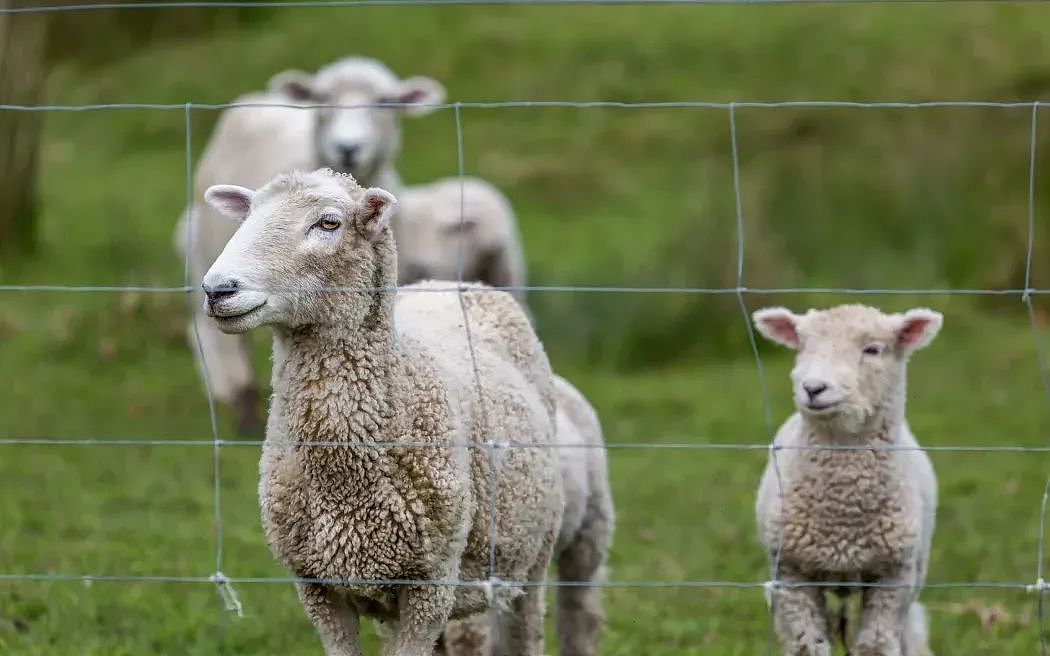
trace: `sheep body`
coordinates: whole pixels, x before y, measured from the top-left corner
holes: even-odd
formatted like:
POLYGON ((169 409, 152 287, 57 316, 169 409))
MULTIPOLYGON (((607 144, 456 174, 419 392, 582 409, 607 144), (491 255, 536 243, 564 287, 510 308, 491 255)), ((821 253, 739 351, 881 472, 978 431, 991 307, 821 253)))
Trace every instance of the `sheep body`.
MULTIPOLYGON (((600 422, 593 408, 578 390, 562 377, 554 375, 554 388, 557 405, 555 442, 564 491, 565 505, 554 553, 558 579, 576 583, 599 582, 603 575, 615 523, 611 489, 608 481, 606 456, 600 422)), ((555 598, 557 631, 560 656, 595 656, 604 621, 598 587, 582 585, 558 587, 555 598)), ((451 623, 443 636, 443 653, 449 656, 485 656, 491 653, 499 653, 490 634, 488 617, 478 616, 451 623)))
POLYGON ((443 627, 452 618, 477 613, 490 605, 483 585, 492 575, 507 583, 491 587, 507 640, 507 655, 536 655, 542 640, 542 588, 515 584, 542 580, 560 527, 563 503, 561 479, 550 447, 499 449, 462 447, 503 439, 544 444, 554 439, 555 394, 548 360, 520 306, 507 294, 469 285, 462 293, 435 290, 440 283, 424 283, 392 294, 398 264, 388 224, 393 197, 379 189, 362 190, 348 177, 320 171, 281 176, 257 192, 231 186, 208 191, 212 203, 246 220, 205 277, 209 312, 225 332, 243 332, 264 323, 274 327, 273 397, 261 462, 259 491, 265 535, 275 556, 299 579, 299 596, 329 655, 358 656, 358 616, 372 617, 393 625, 387 652, 399 656, 429 656, 443 627), (339 216, 339 226, 330 232, 316 227, 317 216, 339 216), (315 292, 317 286, 376 291, 315 292), (479 585, 432 584, 424 581, 479 581, 479 585), (273 291, 280 280, 302 291, 273 291), (334 446, 294 445, 287 441, 338 443, 334 446), (494 543, 490 541, 490 518, 495 527, 494 543))
POLYGON ((776 449, 762 474, 755 506, 760 538, 771 559, 778 564, 778 581, 788 584, 775 590, 776 625, 787 654, 795 656, 825 656, 832 653, 824 587, 797 585, 806 582, 874 583, 877 587, 865 588, 859 628, 851 653, 860 656, 928 656, 926 619, 916 595, 925 579, 935 520, 937 493, 933 466, 904 419, 905 363, 912 350, 926 344, 940 327, 940 316, 922 309, 903 315, 886 315, 865 306, 845 306, 798 316, 776 308, 755 313, 756 324, 766 337, 800 350, 793 376, 799 410, 780 427, 772 443, 776 449), (922 343, 905 341, 916 338, 909 330, 923 330, 922 343))

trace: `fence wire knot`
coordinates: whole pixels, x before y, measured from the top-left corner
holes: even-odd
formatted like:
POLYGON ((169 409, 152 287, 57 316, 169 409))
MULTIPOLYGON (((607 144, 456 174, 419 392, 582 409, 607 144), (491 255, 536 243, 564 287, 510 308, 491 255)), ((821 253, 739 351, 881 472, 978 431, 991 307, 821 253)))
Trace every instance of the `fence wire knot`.
POLYGON ((1039 593, 1041 594, 1050 590, 1050 584, 1043 577, 1039 577, 1034 584, 1026 586, 1026 592, 1033 593, 1039 593))
POLYGON ((763 583, 762 586, 764 597, 766 602, 767 608, 772 608, 773 602, 772 596, 775 589, 779 586, 779 582, 775 580, 771 580, 763 583))
POLYGON ((235 611, 238 617, 244 618, 243 607, 228 577, 219 570, 209 577, 210 581, 214 582, 217 586, 219 594, 223 601, 226 611, 235 611))
POLYGON ((479 586, 484 592, 487 605, 492 606, 495 599, 495 590, 499 588, 502 584, 502 582, 497 576, 492 576, 487 580, 479 582, 479 586))

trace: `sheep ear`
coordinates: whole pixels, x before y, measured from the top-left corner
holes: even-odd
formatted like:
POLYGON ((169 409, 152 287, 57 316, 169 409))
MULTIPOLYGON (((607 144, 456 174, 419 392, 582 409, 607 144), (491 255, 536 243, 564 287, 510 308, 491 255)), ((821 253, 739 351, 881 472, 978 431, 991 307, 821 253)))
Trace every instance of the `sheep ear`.
POLYGON ((367 188, 364 192, 361 202, 361 208, 357 215, 357 223, 359 231, 369 239, 376 240, 388 229, 392 212, 397 203, 396 197, 381 188, 367 188))
POLYGON ((247 218, 250 212, 251 202, 254 192, 250 189, 234 185, 215 185, 208 188, 204 195, 205 201, 218 212, 224 216, 239 222, 247 218))
POLYGON ((312 84, 314 76, 299 70, 287 70, 276 74, 270 79, 267 85, 267 91, 281 93, 296 101, 306 101, 314 99, 315 95, 312 84))
POLYGON ((407 116, 421 116, 436 110, 434 106, 443 102, 446 94, 443 85, 429 77, 419 76, 413 76, 400 82, 395 98, 396 102, 414 106, 402 108, 407 116))
POLYGON ((899 317, 899 324, 895 331, 897 336, 898 344, 905 355, 909 354, 926 346, 936 337, 943 323, 943 317, 940 313, 924 308, 910 310, 899 317))
POLYGON ((769 340, 792 349, 798 349, 800 342, 797 327, 800 317, 783 307, 772 307, 758 310, 752 314, 754 323, 758 331, 769 340))

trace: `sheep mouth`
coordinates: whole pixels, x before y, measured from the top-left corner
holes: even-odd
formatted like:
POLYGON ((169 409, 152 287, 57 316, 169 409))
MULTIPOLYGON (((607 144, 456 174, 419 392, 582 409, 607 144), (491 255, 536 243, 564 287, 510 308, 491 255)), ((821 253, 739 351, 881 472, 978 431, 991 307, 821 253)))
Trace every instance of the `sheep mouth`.
POLYGON ((826 415, 833 414, 842 403, 842 401, 838 400, 824 403, 820 403, 814 402, 805 404, 804 408, 807 413, 817 415, 826 415))
POLYGON ((249 309, 242 312, 235 312, 231 313, 225 312, 213 312, 212 316, 218 320, 225 320, 230 321, 244 318, 258 311, 266 305, 266 301, 263 302, 249 309))

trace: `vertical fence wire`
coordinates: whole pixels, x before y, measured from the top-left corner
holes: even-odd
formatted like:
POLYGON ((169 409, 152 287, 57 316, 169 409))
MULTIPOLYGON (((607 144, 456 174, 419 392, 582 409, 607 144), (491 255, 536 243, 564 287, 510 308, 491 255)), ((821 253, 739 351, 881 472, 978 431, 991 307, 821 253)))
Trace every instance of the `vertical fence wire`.
MULTIPOLYGON (((736 273, 737 299, 747 333, 749 345, 756 364, 756 371, 759 383, 765 429, 769 443, 769 460, 776 474, 778 494, 782 496, 782 484, 774 440, 771 402, 769 396, 764 367, 758 347, 754 329, 744 297, 745 228, 743 214, 736 107, 735 103, 730 103, 728 111, 733 177, 736 224, 736 233, 737 269, 736 273)), ((771 579, 764 588, 769 615, 767 650, 769 656, 774 656, 776 649, 776 589, 779 579, 779 559, 780 549, 778 544, 771 560, 771 579)))
MULTIPOLYGON (((1040 104, 1037 100, 1031 108, 1027 202, 1027 240, 1024 289, 1022 296, 1022 301, 1026 307, 1034 343, 1035 355, 1043 388, 1048 404, 1050 404, 1050 373, 1047 368, 1048 362, 1038 327, 1038 320, 1031 294, 1032 284, 1032 266, 1035 236, 1035 216, 1038 128, 1038 115, 1040 104)), ((1039 533, 1037 537, 1037 554, 1036 581, 1033 589, 1036 596, 1036 606, 1041 656, 1049 656, 1045 621, 1043 565, 1046 515, 1046 492, 1044 492, 1041 508, 1039 533)), ((1050 492, 1050 478, 1047 479, 1046 490, 1050 492)))
POLYGON ((1037 571, 1034 591, 1037 596, 1036 600, 1040 648, 1040 656, 1048 656, 1050 649, 1046 623, 1046 595, 1048 591, 1048 585, 1046 581, 1044 571, 1048 500, 1050 500, 1050 478, 1048 478, 1042 499, 1040 512, 1039 533, 1037 543, 1037 571))
POLYGON ((185 183, 185 208, 183 217, 186 222, 181 236, 184 240, 184 285, 186 289, 187 305, 191 317, 190 332, 196 348, 195 356, 198 360, 208 408, 208 415, 213 447, 213 526, 215 546, 214 571, 210 578, 216 585, 220 600, 219 629, 219 647, 221 653, 225 648, 225 614, 222 609, 235 611, 239 616, 242 612, 241 605, 222 570, 223 562, 224 534, 221 505, 221 449, 222 443, 218 426, 216 404, 211 386, 205 353, 201 339, 196 289, 197 285, 190 277, 194 275, 191 254, 195 246, 195 200, 192 149, 192 103, 186 103, 184 110, 184 161, 185 183))
POLYGON ((500 583, 496 559, 496 544, 498 529, 496 514, 498 506, 498 455, 499 441, 491 434, 483 388, 464 294, 466 287, 464 279, 465 259, 465 241, 462 237, 466 221, 465 206, 465 187, 466 181, 462 111, 460 103, 454 103, 453 110, 455 125, 457 156, 457 176, 459 183, 459 219, 460 225, 456 268, 458 299, 463 318, 465 335, 471 363, 483 440, 488 462, 487 488, 488 492, 488 580, 482 583, 489 605, 489 634, 492 641, 499 642, 499 625, 494 596, 500 583))

